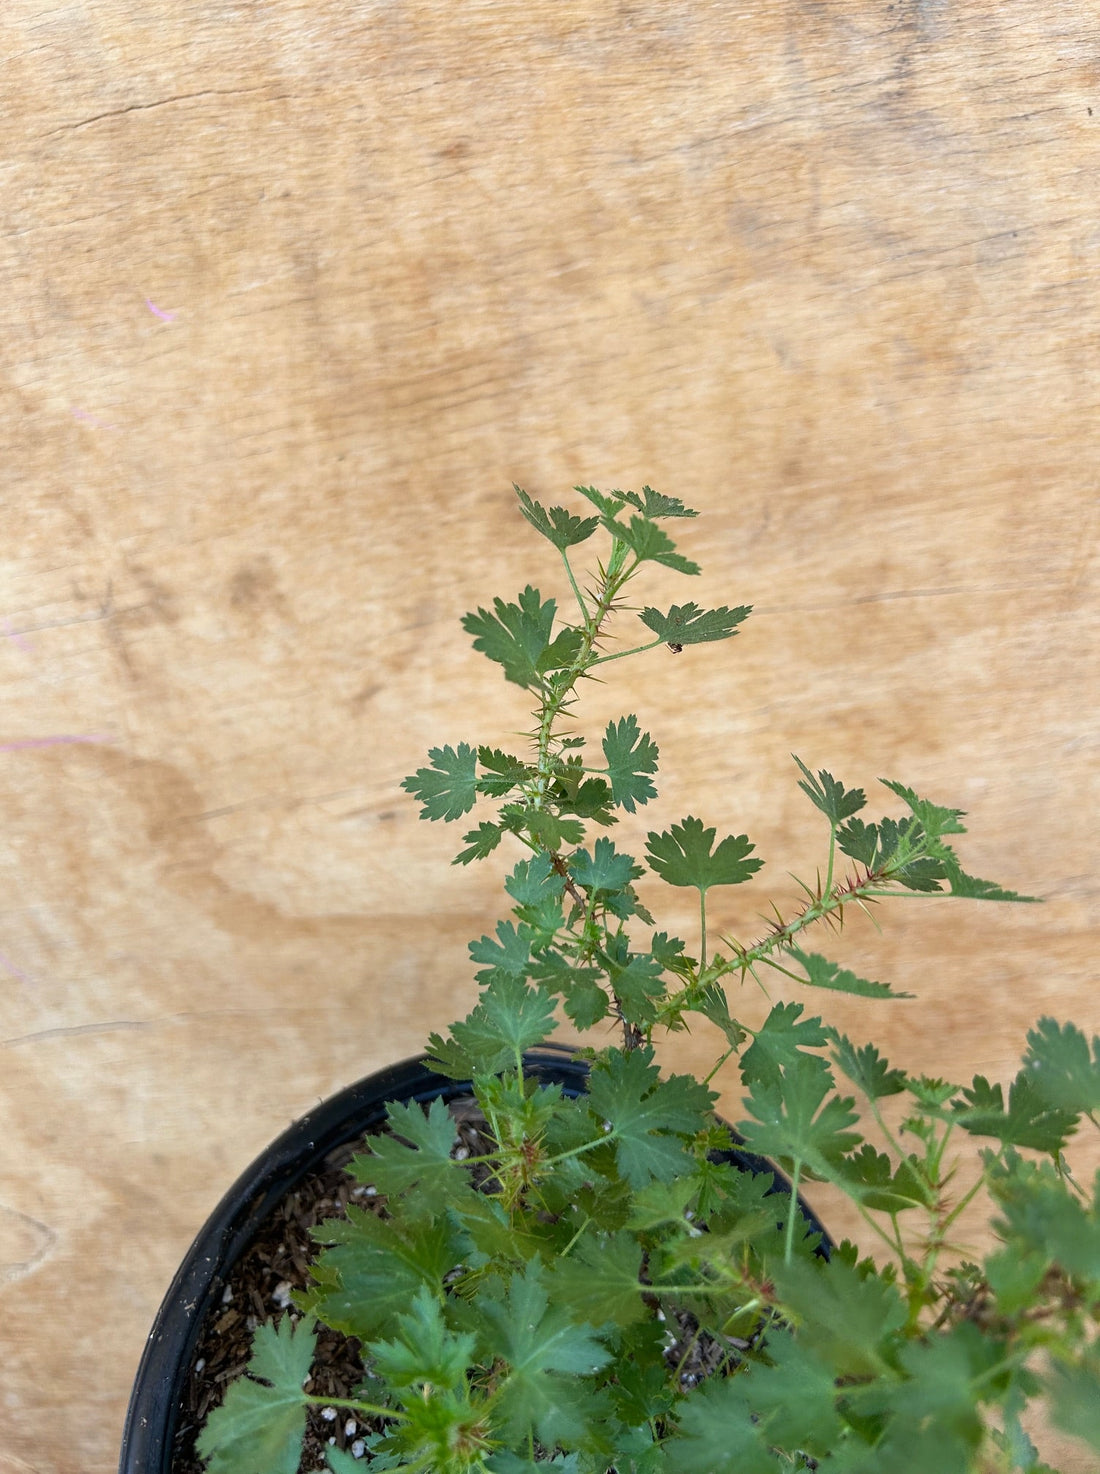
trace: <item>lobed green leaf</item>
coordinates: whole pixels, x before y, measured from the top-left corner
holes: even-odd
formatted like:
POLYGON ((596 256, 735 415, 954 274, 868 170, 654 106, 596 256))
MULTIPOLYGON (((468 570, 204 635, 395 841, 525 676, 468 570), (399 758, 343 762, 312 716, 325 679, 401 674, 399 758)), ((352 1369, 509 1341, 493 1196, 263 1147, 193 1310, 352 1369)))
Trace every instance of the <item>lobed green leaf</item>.
POLYGON ((680 887, 694 887, 704 893, 713 885, 730 885, 742 883, 762 867, 763 861, 758 858, 748 858, 754 847, 745 835, 725 837, 714 849, 715 828, 705 828, 701 820, 688 815, 680 824, 674 824, 669 831, 651 832, 647 837, 647 850, 651 869, 668 884, 680 887))
POLYGON ((688 575, 698 575, 700 570, 698 565, 675 551, 675 544, 656 523, 644 517, 632 516, 628 525, 609 515, 605 515, 602 519, 603 524, 612 535, 631 549, 639 562, 653 561, 688 575))
POLYGON ((1027 1036, 1028 1049, 1023 1062, 1023 1067, 1040 1097, 1052 1105, 1077 1113, 1100 1112, 1100 1037, 1093 1035, 1090 1045, 1085 1034, 1072 1023, 1060 1024, 1051 1017, 1042 1017, 1027 1036))
POLYGON ((197 1448, 210 1474, 296 1474, 300 1462, 302 1441, 305 1433, 307 1398, 302 1386, 310 1373, 316 1338, 315 1326, 305 1321, 296 1324, 290 1315, 284 1315, 278 1324, 261 1324, 255 1332, 247 1377, 240 1377, 229 1385, 224 1402, 210 1414, 198 1438, 197 1448))
MULTIPOLYGON (((847 1077, 872 1101, 899 1094, 906 1089, 907 1077, 903 1070, 891 1068, 875 1046, 870 1044, 857 1048, 847 1037, 829 1029, 828 1034, 834 1045, 833 1059, 847 1077)), ((947 1094, 952 1094, 954 1087, 949 1087, 947 1094)))
POLYGON ((714 1095, 707 1087, 687 1076, 675 1075, 662 1080, 650 1047, 625 1052, 613 1050, 598 1058, 589 1077, 588 1109, 597 1121, 606 1121, 614 1139, 616 1159, 620 1172, 636 1190, 654 1178, 667 1181, 692 1167, 682 1138, 693 1135, 706 1125, 714 1095))
POLYGON ((824 1061, 815 1056, 799 1053, 783 1067, 779 1081, 755 1078, 745 1104, 754 1119, 737 1123, 748 1149, 785 1165, 798 1161, 819 1176, 830 1177, 839 1160, 859 1144, 860 1138, 852 1128, 859 1124, 852 1099, 835 1095, 832 1074, 824 1061))
POLYGON ((528 585, 518 597, 518 603, 507 603, 499 598, 494 599, 493 613, 482 608, 463 617, 463 628, 473 636, 474 647, 502 666, 507 680, 524 688, 540 691, 546 673, 569 666, 578 653, 583 637, 580 630, 568 626, 552 639, 552 630, 556 609, 556 600, 543 601, 538 590, 528 585))
POLYGON ((787 950, 805 969, 806 975, 804 982, 808 985, 865 997, 880 998, 909 999, 915 994, 896 992, 887 984, 867 980, 817 954, 805 952, 791 945, 787 950))
POLYGON ((827 1041, 828 1035, 819 1017, 801 1019, 804 1011, 802 1004, 790 1002, 773 1006, 760 1030, 754 1034, 752 1043, 740 1059, 742 1078, 747 1087, 759 1082, 777 1084, 781 1082, 783 1070, 794 1063, 806 1051, 821 1046, 827 1041))
POLYGON ((695 518, 699 513, 689 508, 678 498, 666 496, 656 492, 646 484, 640 494, 631 491, 618 493, 622 500, 634 507, 646 518, 668 517, 673 518, 695 518))
POLYGON ((956 1119, 970 1134, 995 1137, 1006 1145, 1022 1146, 1051 1153, 1060 1152, 1077 1126, 1078 1113, 1054 1105, 1038 1090, 1032 1077, 1024 1071, 1010 1084, 1007 1109, 1000 1084, 992 1084, 983 1076, 975 1076, 971 1086, 964 1088, 959 1099, 952 1104, 956 1119))
POLYGON ((452 821, 466 813, 473 807, 477 794, 475 754, 469 744, 461 743, 457 750, 450 746, 431 749, 429 753, 431 768, 419 768, 416 773, 404 779, 401 786, 422 804, 420 819, 452 821))
POLYGON ((838 826, 865 806, 866 798, 862 789, 848 790, 825 770, 820 770, 816 777, 797 756, 791 755, 804 776, 798 785, 816 807, 829 819, 831 824, 838 826))
POLYGON ((634 714, 609 723, 602 744, 608 766, 607 774, 610 781, 612 802, 634 814, 636 804, 644 805, 656 795, 656 789, 648 775, 657 771, 659 751, 649 734, 641 731, 634 714))
POLYGON ((632 856, 617 851, 612 841, 604 837, 596 838, 592 855, 586 850, 577 851, 570 860, 569 868, 576 883, 594 892, 611 892, 621 890, 633 880, 644 873, 642 868, 636 864, 632 856))
POLYGON ((466 847, 457 854, 452 863, 457 864, 467 864, 476 859, 484 859, 496 849, 505 831, 500 824, 485 821, 480 824, 477 829, 467 832, 463 837, 466 847))
POLYGON ((640 617, 643 623, 661 639, 672 645, 682 645, 716 641, 731 637, 737 633, 737 627, 751 612, 751 606, 741 606, 733 610, 723 606, 714 610, 701 610, 694 602, 683 605, 672 605, 666 614, 652 607, 644 608, 640 617))
POLYGON ((554 1029, 553 1000, 543 987, 527 987, 521 976, 496 968, 491 981, 484 987, 478 1004, 465 1019, 452 1025, 449 1040, 433 1034, 429 1040, 429 1067, 451 1078, 468 1079, 478 1075, 491 1075, 515 1065, 516 1056, 544 1041, 554 1029))
POLYGON ((517 486, 513 486, 519 499, 521 512, 529 523, 563 553, 570 547, 581 543, 590 538, 600 525, 600 519, 596 517, 580 518, 557 506, 545 508, 517 486))

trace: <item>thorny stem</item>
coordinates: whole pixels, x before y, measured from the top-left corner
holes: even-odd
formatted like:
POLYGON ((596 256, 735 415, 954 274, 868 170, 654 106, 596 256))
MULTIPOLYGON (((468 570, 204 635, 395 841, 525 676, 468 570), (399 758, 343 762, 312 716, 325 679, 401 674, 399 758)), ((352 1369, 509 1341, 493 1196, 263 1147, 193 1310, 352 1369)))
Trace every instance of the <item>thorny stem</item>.
POLYGON ((592 612, 586 615, 580 648, 571 665, 550 684, 549 692, 544 685, 544 699, 537 737, 537 776, 533 807, 539 808, 543 806, 552 775, 551 745, 554 724, 572 693, 578 679, 597 661, 592 655, 593 647, 601 634, 604 621, 612 609, 615 599, 638 565, 638 560, 624 567, 627 547, 616 539, 603 580, 603 585, 592 612))
POLYGON ((735 953, 734 960, 725 965, 724 971, 740 970, 744 976, 756 962, 766 961, 773 966, 778 966, 770 956, 774 951, 788 948, 795 937, 804 929, 838 912, 842 921, 844 907, 849 904, 858 904, 868 899, 926 893, 908 893, 901 888, 897 891, 878 888, 892 879, 891 871, 886 870, 867 874, 861 879, 852 877, 842 884, 827 888, 821 897, 816 897, 787 922, 778 921, 769 934, 747 948, 728 938, 723 938, 735 953))

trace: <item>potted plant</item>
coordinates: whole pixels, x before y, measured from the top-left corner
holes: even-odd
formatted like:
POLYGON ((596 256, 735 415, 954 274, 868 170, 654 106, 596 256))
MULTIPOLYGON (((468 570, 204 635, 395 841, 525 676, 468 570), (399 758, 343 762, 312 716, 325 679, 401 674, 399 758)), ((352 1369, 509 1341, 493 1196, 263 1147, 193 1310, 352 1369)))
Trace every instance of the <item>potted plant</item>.
POLYGON ((1041 1397, 1056 1424, 1100 1452, 1100 1178, 1091 1194, 1074 1179, 1065 1152, 1082 1119, 1100 1125, 1100 1043, 1070 1024, 1039 1020, 1008 1092, 978 1075, 969 1085, 914 1076, 790 1002, 778 1002, 755 1030, 731 1012, 732 985, 770 977, 876 1000, 899 996, 812 951, 815 936, 895 896, 934 895, 1008 902, 1029 899, 966 873, 953 847, 963 815, 888 781, 896 814, 867 820, 865 795, 796 760, 798 784, 826 829, 823 863, 800 902, 750 942, 708 932, 707 893, 748 880, 762 865, 746 835, 722 837, 693 815, 646 835, 644 862, 606 832, 655 798, 658 747, 633 714, 614 720, 588 745, 572 719, 584 683, 617 659, 734 636, 748 608, 642 607, 638 643, 609 648, 628 585, 650 563, 695 575, 666 528, 693 513, 674 497, 580 487, 584 514, 539 504, 517 488, 521 514, 560 554, 577 609, 568 619, 533 587, 465 617, 474 644, 532 697, 532 727, 521 752, 463 744, 438 748, 405 784, 427 819, 454 822, 489 804, 455 859, 464 865, 511 844, 521 856, 506 879, 511 917, 469 947, 482 993, 472 1013, 429 1040, 425 1071, 383 1112, 387 1090, 371 1088, 367 1140, 349 1166, 358 1201, 319 1226, 310 1287, 284 1296, 286 1313, 257 1326, 247 1368, 208 1417, 197 1444, 212 1474, 295 1474, 310 1411, 359 1430, 351 1448, 328 1447, 329 1468, 515 1474, 545 1463, 574 1474, 746 1474, 816 1468, 844 1474, 1045 1470, 1027 1432, 1026 1405, 1041 1397), (850 1197, 880 1254, 865 1258, 847 1241, 824 1254, 822 1231, 798 1196, 810 1183, 827 1181, 850 1197), (695 1016, 709 1020, 722 1044, 704 1079, 661 1073, 654 1046, 695 1016), (647 876, 698 893, 698 931, 686 943, 657 928, 647 876), (362 1355, 359 1385, 336 1397, 317 1381, 318 1325, 362 1355), (723 1067, 741 1072, 744 1157, 713 1113, 712 1079, 723 1067), (984 1202, 993 1243, 977 1257, 957 1252, 960 1218, 984 1202), (595 1041, 578 1060, 551 1051, 560 1012, 595 1041), (575 571, 573 550, 599 536, 605 550, 584 579, 575 571))

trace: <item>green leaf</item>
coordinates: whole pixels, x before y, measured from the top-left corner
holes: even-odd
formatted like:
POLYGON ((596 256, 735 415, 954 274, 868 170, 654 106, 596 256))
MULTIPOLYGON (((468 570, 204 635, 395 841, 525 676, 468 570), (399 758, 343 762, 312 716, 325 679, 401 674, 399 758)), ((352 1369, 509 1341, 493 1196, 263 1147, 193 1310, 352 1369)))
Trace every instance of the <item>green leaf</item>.
POLYGON ((626 498, 623 493, 616 491, 608 493, 602 492, 594 487, 588 487, 577 485, 573 489, 578 493, 583 496, 599 510, 603 517, 614 517, 626 503, 626 498))
POLYGON ((548 992, 562 997, 566 1014, 581 1028, 588 1028, 606 1016, 610 1009, 610 1001, 600 982, 603 975, 598 969, 586 966, 579 966, 556 950, 549 949, 532 959, 529 975, 531 981, 542 985, 548 992))
POLYGON ((647 518, 669 517, 674 518, 694 518, 698 516, 697 512, 685 506, 680 499, 659 494, 647 485, 642 488, 641 495, 630 491, 619 493, 623 501, 633 506, 647 518))
POLYGON ((896 1170, 887 1154, 879 1152, 868 1142, 859 1151, 845 1158, 842 1164, 842 1174, 846 1190, 867 1208, 892 1214, 917 1206, 935 1208, 936 1195, 919 1172, 919 1160, 912 1155, 899 1163, 896 1170))
POLYGON ((667 991, 662 980, 663 964, 650 952, 631 952, 624 936, 607 946, 608 970, 612 987, 620 1003, 625 1021, 645 1029, 656 1019, 655 1005, 663 999, 667 991))
MULTIPOLYGON (((966 832, 961 820, 966 811, 936 805, 919 797, 912 789, 891 780, 879 779, 884 785, 903 799, 910 809, 925 836, 932 842, 932 855, 940 864, 952 895, 968 898, 1033 903, 1039 899, 1007 890, 993 883, 969 875, 963 871, 951 847, 942 841, 942 835, 966 832)), ((903 872, 898 878, 906 884, 911 884, 903 872)), ((918 885, 913 889, 927 889, 931 887, 918 885)))
POLYGON ((867 980, 817 954, 804 952, 792 945, 788 951, 804 968, 807 975, 804 982, 808 985, 866 997, 903 999, 912 998, 913 994, 896 992, 887 984, 867 980))
POLYGON ((525 827, 530 835, 542 849, 556 852, 567 846, 579 844, 584 836, 584 826, 579 820, 572 818, 563 818, 544 809, 527 808, 524 812, 525 827))
POLYGON ((434 1294, 440 1293, 444 1278, 464 1257, 462 1237, 447 1213, 416 1218, 403 1213, 399 1226, 351 1205, 346 1220, 328 1220, 313 1231, 316 1239, 329 1245, 313 1264, 314 1283, 302 1298, 305 1308, 331 1327, 364 1340, 392 1334, 400 1314, 407 1311, 413 1296, 424 1286, 434 1294))
POLYGON ((659 753, 658 748, 649 735, 640 731, 636 716, 630 715, 608 725, 602 744, 607 763, 613 802, 631 813, 635 812, 635 804, 644 805, 656 795, 656 788, 647 775, 657 771, 659 753))
POLYGON ((908 1078, 905 1087, 925 1109, 934 1113, 942 1108, 952 1095, 956 1094, 961 1087, 938 1077, 921 1076, 908 1078))
POLYGON ((452 1025, 448 1041, 434 1033, 429 1040, 429 1067, 452 1078, 469 1079, 476 1075, 492 1075, 515 1064, 516 1055, 544 1041, 554 1031, 553 1000, 543 987, 530 988, 517 976, 498 971, 482 992, 479 1002, 466 1019, 452 1025))
POLYGON ((816 807, 829 819, 831 824, 838 826, 865 806, 866 798, 862 789, 847 790, 825 770, 820 770, 816 777, 796 755, 791 754, 804 776, 798 785, 816 807))
POLYGON ((566 790, 564 801, 572 812, 580 818, 595 818, 599 823, 606 824, 617 822, 610 810, 612 799, 611 786, 601 778, 587 778, 577 786, 574 792, 570 793, 566 790))
POLYGON ((906 1089, 907 1077, 903 1070, 890 1067, 874 1045, 870 1044, 857 1048, 847 1037, 829 1029, 829 1034, 834 1044, 833 1059, 846 1076, 872 1101, 899 1094, 906 1089))
MULTIPOLYGON (((670 1183, 653 1181, 633 1195, 627 1225, 632 1230, 643 1232, 674 1224, 682 1231, 689 1231, 689 1225, 685 1215, 689 1206, 699 1193, 703 1183, 703 1172, 682 1175, 670 1183)), ((728 1135, 722 1146, 728 1146, 728 1135)), ((707 1161, 707 1169, 713 1165, 707 1161)))
POLYGON ((1001 1350, 993 1339, 983 1337, 977 1326, 964 1322, 926 1341, 910 1343, 899 1350, 898 1358, 909 1377, 891 1394, 891 1409, 894 1416, 915 1430, 931 1428, 957 1436, 973 1451, 981 1443, 983 1424, 972 1385, 999 1360, 1001 1350))
POLYGON ((745 835, 725 837, 712 851, 716 830, 704 828, 702 820, 689 816, 679 824, 674 824, 669 832, 650 832, 646 840, 651 869, 669 884, 681 887, 694 887, 704 894, 711 886, 741 884, 762 867, 763 861, 757 858, 747 858, 754 847, 745 835))
POLYGON ((700 571, 699 566, 676 552, 674 543, 655 523, 643 517, 632 516, 628 526, 611 516, 605 515, 602 520, 604 525, 612 535, 631 549, 640 562, 653 561, 688 575, 697 575, 700 571))
POLYGON ((564 888, 564 877, 556 871, 547 855, 541 853, 518 863, 504 883, 506 890, 516 903, 515 909, 521 920, 531 926, 553 933, 561 921, 561 900, 564 888))
POLYGON ((577 851, 570 861, 570 869, 576 883, 594 892, 607 892, 620 890, 645 872, 635 862, 632 856, 617 851, 612 841, 604 837, 596 839, 592 856, 585 850, 577 851))
POLYGON ((742 1377, 708 1380, 684 1402, 681 1413, 679 1435, 675 1443, 671 1466, 676 1474, 776 1474, 779 1467, 753 1417, 748 1390, 742 1377))
POLYGON ((836 1252, 827 1265, 816 1259, 793 1259, 789 1264, 775 1263, 771 1268, 780 1304, 795 1316, 799 1341, 837 1376, 862 1378, 885 1370, 881 1349, 906 1322, 907 1309, 896 1287, 877 1273, 866 1273, 836 1252))
POLYGON ((768 1333, 767 1344, 768 1363, 752 1362, 734 1379, 746 1404, 750 1407, 765 1439, 789 1453, 799 1450, 822 1458, 832 1452, 842 1427, 836 1408, 837 1388, 834 1373, 786 1329, 768 1333))
POLYGON ((485 1294, 475 1298, 472 1306, 482 1326, 482 1338, 494 1357, 502 1358, 508 1367, 496 1397, 496 1409, 510 1438, 523 1440, 534 1434, 545 1446, 582 1439, 593 1404, 583 1382, 607 1364, 611 1353, 595 1337, 589 1327, 576 1326, 560 1307, 551 1307, 538 1261, 513 1277, 503 1298, 485 1294))
POLYGON ((741 1055, 740 1066, 743 1080, 746 1086, 759 1082, 778 1084, 784 1068, 794 1063, 802 1052, 823 1045, 829 1038, 819 1017, 802 1020, 804 1010, 801 1004, 790 1002, 773 1006, 760 1030, 754 1035, 754 1043, 741 1055))
POLYGON ((1100 1356, 1094 1346, 1092 1353, 1076 1364, 1056 1366, 1048 1380, 1052 1420, 1057 1428, 1086 1442, 1095 1452, 1100 1453, 1100 1356))
MULTIPOLYGON (((334 1446, 328 1446, 325 1450, 326 1463, 333 1474, 363 1474, 364 1466, 363 1462, 354 1458, 350 1451, 340 1449, 334 1446)), ((369 1466, 373 1470, 397 1467, 396 1463, 377 1462, 373 1458, 369 1466)), ((376 1440, 378 1435, 372 1435, 376 1440)))
POLYGON ((373 1185, 387 1195, 403 1193, 418 1183, 426 1183, 440 1188, 444 1194, 453 1187, 466 1186, 466 1175, 451 1157, 456 1138, 455 1122, 441 1099, 436 1098, 426 1112, 419 1103, 392 1102, 386 1107, 390 1134, 380 1134, 370 1138, 370 1153, 353 1158, 350 1168, 359 1181, 373 1185))
POLYGON ((438 1299, 426 1288, 421 1288, 413 1298, 410 1312, 396 1317, 396 1334, 392 1340, 371 1342, 367 1347, 374 1364, 373 1370, 396 1388, 420 1387, 426 1385, 433 1387, 456 1388, 464 1384, 467 1371, 472 1362, 477 1337, 472 1333, 456 1333, 449 1329, 444 1320, 438 1299))
POLYGON ((944 856, 950 854, 948 847, 940 841, 929 842, 916 819, 911 818, 900 821, 887 817, 876 824, 867 824, 853 816, 838 831, 838 843, 841 851, 865 865, 868 871, 886 881, 893 881, 917 892, 934 893, 941 891, 940 882, 948 876, 944 856), (935 854, 926 853, 928 843, 934 844, 935 854))
POLYGON ((580 1029, 589 1029, 609 1014, 611 1006, 610 999, 594 976, 588 976, 578 970, 569 986, 564 992, 563 1008, 566 1014, 580 1029))
POLYGON ((502 921, 497 924, 497 941, 483 935, 478 941, 470 941, 468 950, 472 961, 484 965, 483 970, 475 975, 478 982, 487 983, 499 976, 519 978, 525 975, 530 955, 530 931, 523 924, 517 929, 512 922, 502 921))
POLYGON ((457 854, 452 864, 467 864, 476 859, 484 859, 498 847, 504 831, 499 824, 486 821, 481 823, 477 829, 467 832, 463 837, 466 847, 457 854))
POLYGON ((970 1134, 995 1137, 1007 1145, 1021 1146, 1052 1153, 1060 1152, 1077 1125, 1078 1114, 1052 1105, 1037 1089, 1032 1077, 1025 1073, 1017 1076, 1010 1086, 1008 1106, 1006 1110, 1000 1084, 992 1084, 983 1076, 976 1076, 971 1086, 963 1089, 960 1099, 952 1104, 959 1122, 970 1134))
POLYGON ((860 1137, 851 1129, 859 1123, 850 1098, 834 1096, 832 1073, 821 1058, 801 1053, 784 1066, 780 1082, 754 1080, 746 1105, 755 1120, 737 1123, 748 1149, 784 1164, 800 1162, 819 1176, 831 1176, 839 1160, 859 1144, 860 1137))
POLYGON ((1028 1046, 1023 1065, 1040 1097, 1053 1105, 1070 1111, 1087 1113, 1100 1111, 1100 1037, 1093 1035, 1090 1048, 1086 1035, 1072 1023, 1060 1024, 1052 1018, 1043 1016, 1027 1036, 1028 1046))
POLYGON ((1072 1195, 1050 1161, 1037 1163, 1022 1160, 1012 1148, 989 1171, 990 1190, 1003 1215, 993 1225, 1005 1245, 1020 1258, 1041 1257, 1046 1264, 1057 1263, 1069 1274, 1093 1282, 1093 1299, 1100 1295, 1100 1173, 1095 1182, 1092 1203, 1084 1203, 1072 1195))
POLYGON ((645 1186, 652 1177, 666 1181, 691 1168, 682 1137, 695 1134, 707 1124, 714 1095, 707 1087, 687 1076, 675 1075, 663 1080, 648 1047, 625 1053, 613 1049, 597 1059, 589 1078, 588 1105, 596 1120, 607 1122, 613 1135, 618 1169, 636 1190, 645 1186))
MULTIPOLYGON (((889 838, 884 842, 880 834, 880 825, 852 817, 838 831, 838 845, 842 852, 863 865, 872 873, 881 870, 887 856, 893 856, 894 846, 890 844, 889 838)), ((884 824, 893 826, 890 836, 896 835, 897 826, 896 821, 884 820, 884 824)))
POLYGON ((247 1376, 230 1383, 224 1403, 210 1414, 197 1442, 198 1453, 208 1461, 209 1474, 296 1474, 302 1454, 302 1441, 305 1433, 307 1400, 302 1385, 310 1373, 316 1339, 315 1326, 304 1321, 297 1324, 286 1314, 278 1324, 259 1325, 254 1336, 247 1376), (267 1387, 252 1378, 262 1378, 267 1387))
POLYGON ((596 531, 600 524, 599 517, 580 518, 557 505, 548 509, 530 498, 524 490, 514 485, 520 504, 521 512, 528 522, 557 548, 564 553, 568 547, 584 542, 596 531))
POLYGON ((964 810, 939 806, 921 798, 910 788, 894 780, 879 779, 882 784, 903 799, 919 822, 924 832, 932 839, 937 839, 944 834, 956 834, 967 832, 961 821, 965 814, 964 810))
POLYGON ((528 585, 518 597, 519 603, 506 603, 498 598, 494 600, 494 613, 479 607, 476 613, 467 614, 462 621, 464 629, 474 637, 474 647, 502 666, 509 681, 522 687, 540 691, 543 677, 549 671, 568 666, 576 656, 583 638, 580 630, 568 626, 552 641, 551 634, 557 603, 552 599, 543 602, 539 591, 528 585))
POLYGON ((731 637, 737 633, 737 627, 751 612, 751 606, 741 606, 732 610, 724 606, 714 610, 704 611, 692 602, 682 606, 672 605, 666 615, 652 606, 644 608, 640 618, 659 638, 674 646, 716 641, 731 637))
POLYGON ((478 760, 484 770, 484 774, 478 781, 477 787, 479 792, 492 797, 503 797, 527 779, 533 772, 532 768, 520 758, 497 749, 482 746, 477 749, 478 760))
POLYGON ((1033 904, 1040 904, 1041 898, 1011 891, 996 884, 970 875, 963 871, 954 855, 947 846, 942 846, 947 852, 942 861, 951 895, 964 898, 1033 904))
POLYGON ((580 1238, 570 1255, 556 1259, 547 1278, 547 1286, 555 1302, 568 1306, 574 1318, 598 1325, 609 1321, 623 1327, 642 1320, 650 1314, 642 1297, 646 1290, 640 1279, 642 1249, 635 1236, 628 1232, 596 1233, 589 1231, 580 1238))
POLYGON ((1017 1241, 1010 1246, 987 1256, 984 1262, 985 1277, 996 1298, 1000 1312, 1010 1316, 1037 1306, 1039 1302, 1039 1287, 1049 1267, 1049 1254, 1023 1250, 1017 1241))
POLYGON ((477 793, 474 750, 463 742, 456 750, 450 746, 431 749, 428 754, 432 767, 418 769, 416 773, 404 779, 401 786, 422 804, 420 819, 453 821, 473 808, 477 793))

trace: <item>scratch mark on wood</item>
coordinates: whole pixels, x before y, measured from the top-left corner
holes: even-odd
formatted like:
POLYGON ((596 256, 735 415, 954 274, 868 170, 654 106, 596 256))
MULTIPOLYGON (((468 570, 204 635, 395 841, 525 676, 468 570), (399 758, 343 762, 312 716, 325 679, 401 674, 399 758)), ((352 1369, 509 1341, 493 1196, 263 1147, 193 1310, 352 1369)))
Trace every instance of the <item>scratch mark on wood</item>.
POLYGON ((0 1266, 0 1283, 8 1283, 27 1277, 51 1254, 57 1245, 58 1239, 56 1232, 47 1225, 25 1213, 0 1203, 0 1213, 7 1214, 29 1228, 40 1240, 38 1248, 26 1259, 0 1266))
MULTIPOLYGON (((263 86, 248 88, 220 89, 207 89, 191 93, 176 95, 146 103, 136 103, 113 109, 49 131, 39 137, 46 138, 78 131, 103 121, 191 101, 212 97, 240 97, 269 90, 263 86)), ((287 101, 290 94, 270 94, 270 101, 287 101)))
POLYGON ((34 650, 33 642, 27 639, 23 632, 14 627, 10 618, 3 621, 5 635, 21 650, 31 654, 34 650))
POLYGON ((58 734, 33 738, 22 739, 0 744, 0 751, 11 751, 53 747, 51 746, 91 743, 107 743, 113 740, 109 734, 58 734))
POLYGON ((157 1021, 133 1021, 121 1020, 102 1023, 92 1023, 80 1025, 60 1026, 0 1040, 0 1047, 12 1047, 23 1044, 84 1035, 139 1030, 155 1027, 157 1021))

